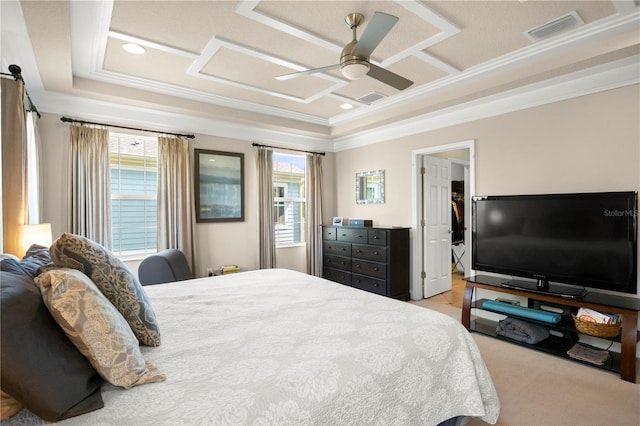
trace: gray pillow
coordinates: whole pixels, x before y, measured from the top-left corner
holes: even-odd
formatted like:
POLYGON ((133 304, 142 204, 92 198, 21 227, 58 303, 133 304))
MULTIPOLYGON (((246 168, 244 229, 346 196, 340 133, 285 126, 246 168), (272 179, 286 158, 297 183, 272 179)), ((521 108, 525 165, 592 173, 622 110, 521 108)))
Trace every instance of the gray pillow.
POLYGON ((20 266, 32 277, 38 276, 41 267, 51 264, 52 262, 48 248, 33 243, 27 251, 24 256, 20 261, 20 266))
POLYGON ((50 253, 54 263, 58 266, 76 269, 88 276, 105 296, 118 310, 128 323, 137 339, 144 345, 153 346, 160 346, 160 335, 159 326, 152 306, 142 286, 122 261, 104 247, 84 237, 77 235, 64 233, 50 246, 50 253))
POLYGON ((2 390, 10 395, 32 412, 47 421, 55 422, 102 408, 104 406, 100 388, 102 381, 89 362, 69 340, 52 317, 44 304, 40 292, 29 275, 23 270, 18 261, 10 259, 0 261, 0 333, 2 352, 0 369, 1 373, 0 381, 2 390))

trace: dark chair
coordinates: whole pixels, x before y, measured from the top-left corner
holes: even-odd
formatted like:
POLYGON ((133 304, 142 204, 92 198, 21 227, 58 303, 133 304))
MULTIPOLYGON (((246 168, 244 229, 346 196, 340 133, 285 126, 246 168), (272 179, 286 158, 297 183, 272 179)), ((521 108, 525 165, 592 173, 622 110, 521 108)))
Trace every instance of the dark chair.
POLYGON ((150 256, 144 259, 139 266, 138 271, 139 281, 143 286, 185 280, 194 278, 186 259, 183 253, 176 249, 167 249, 150 256))

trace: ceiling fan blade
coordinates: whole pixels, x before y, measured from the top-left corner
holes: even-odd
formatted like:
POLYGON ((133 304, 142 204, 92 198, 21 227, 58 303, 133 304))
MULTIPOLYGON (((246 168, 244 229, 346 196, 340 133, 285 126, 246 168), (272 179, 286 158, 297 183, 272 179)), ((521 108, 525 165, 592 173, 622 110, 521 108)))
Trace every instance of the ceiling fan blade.
POLYGON ((380 67, 370 63, 370 69, 367 75, 399 90, 403 90, 411 86, 413 82, 399 75, 380 67))
POLYGON ((360 39, 354 49, 352 54, 363 57, 368 58, 382 40, 399 20, 400 19, 395 16, 379 12, 376 12, 371 21, 367 26, 360 39))
POLYGON ((274 77, 278 80, 286 80, 303 76, 308 75, 319 73, 336 69, 340 68, 340 64, 336 64, 330 66, 312 69, 307 70, 293 73, 274 77))

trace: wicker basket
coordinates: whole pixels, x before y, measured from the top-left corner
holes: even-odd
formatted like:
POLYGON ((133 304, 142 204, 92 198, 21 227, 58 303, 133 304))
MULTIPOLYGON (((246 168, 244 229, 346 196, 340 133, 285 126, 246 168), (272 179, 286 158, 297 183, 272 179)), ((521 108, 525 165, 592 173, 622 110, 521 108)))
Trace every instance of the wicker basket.
POLYGON ((620 323, 612 324, 603 324, 586 321, 581 320, 572 314, 576 329, 583 334, 587 334, 592 336, 601 337, 611 338, 616 337, 620 334, 621 325, 620 323))

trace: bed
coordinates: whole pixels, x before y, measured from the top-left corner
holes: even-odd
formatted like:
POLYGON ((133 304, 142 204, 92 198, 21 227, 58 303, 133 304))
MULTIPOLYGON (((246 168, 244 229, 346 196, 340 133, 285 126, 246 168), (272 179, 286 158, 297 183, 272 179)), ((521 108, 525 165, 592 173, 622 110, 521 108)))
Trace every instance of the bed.
MULTIPOLYGON (((166 380, 125 389, 104 382, 101 386, 103 408, 58 422, 65 425, 286 425, 418 425, 461 424, 467 417, 476 417, 495 425, 500 409, 498 397, 487 369, 471 336, 458 321, 437 312, 290 270, 270 269, 143 287, 156 314, 163 342, 157 347, 140 346, 142 355, 166 375, 166 380)), ((26 409, 2 424, 18 425, 47 423, 26 409)))

